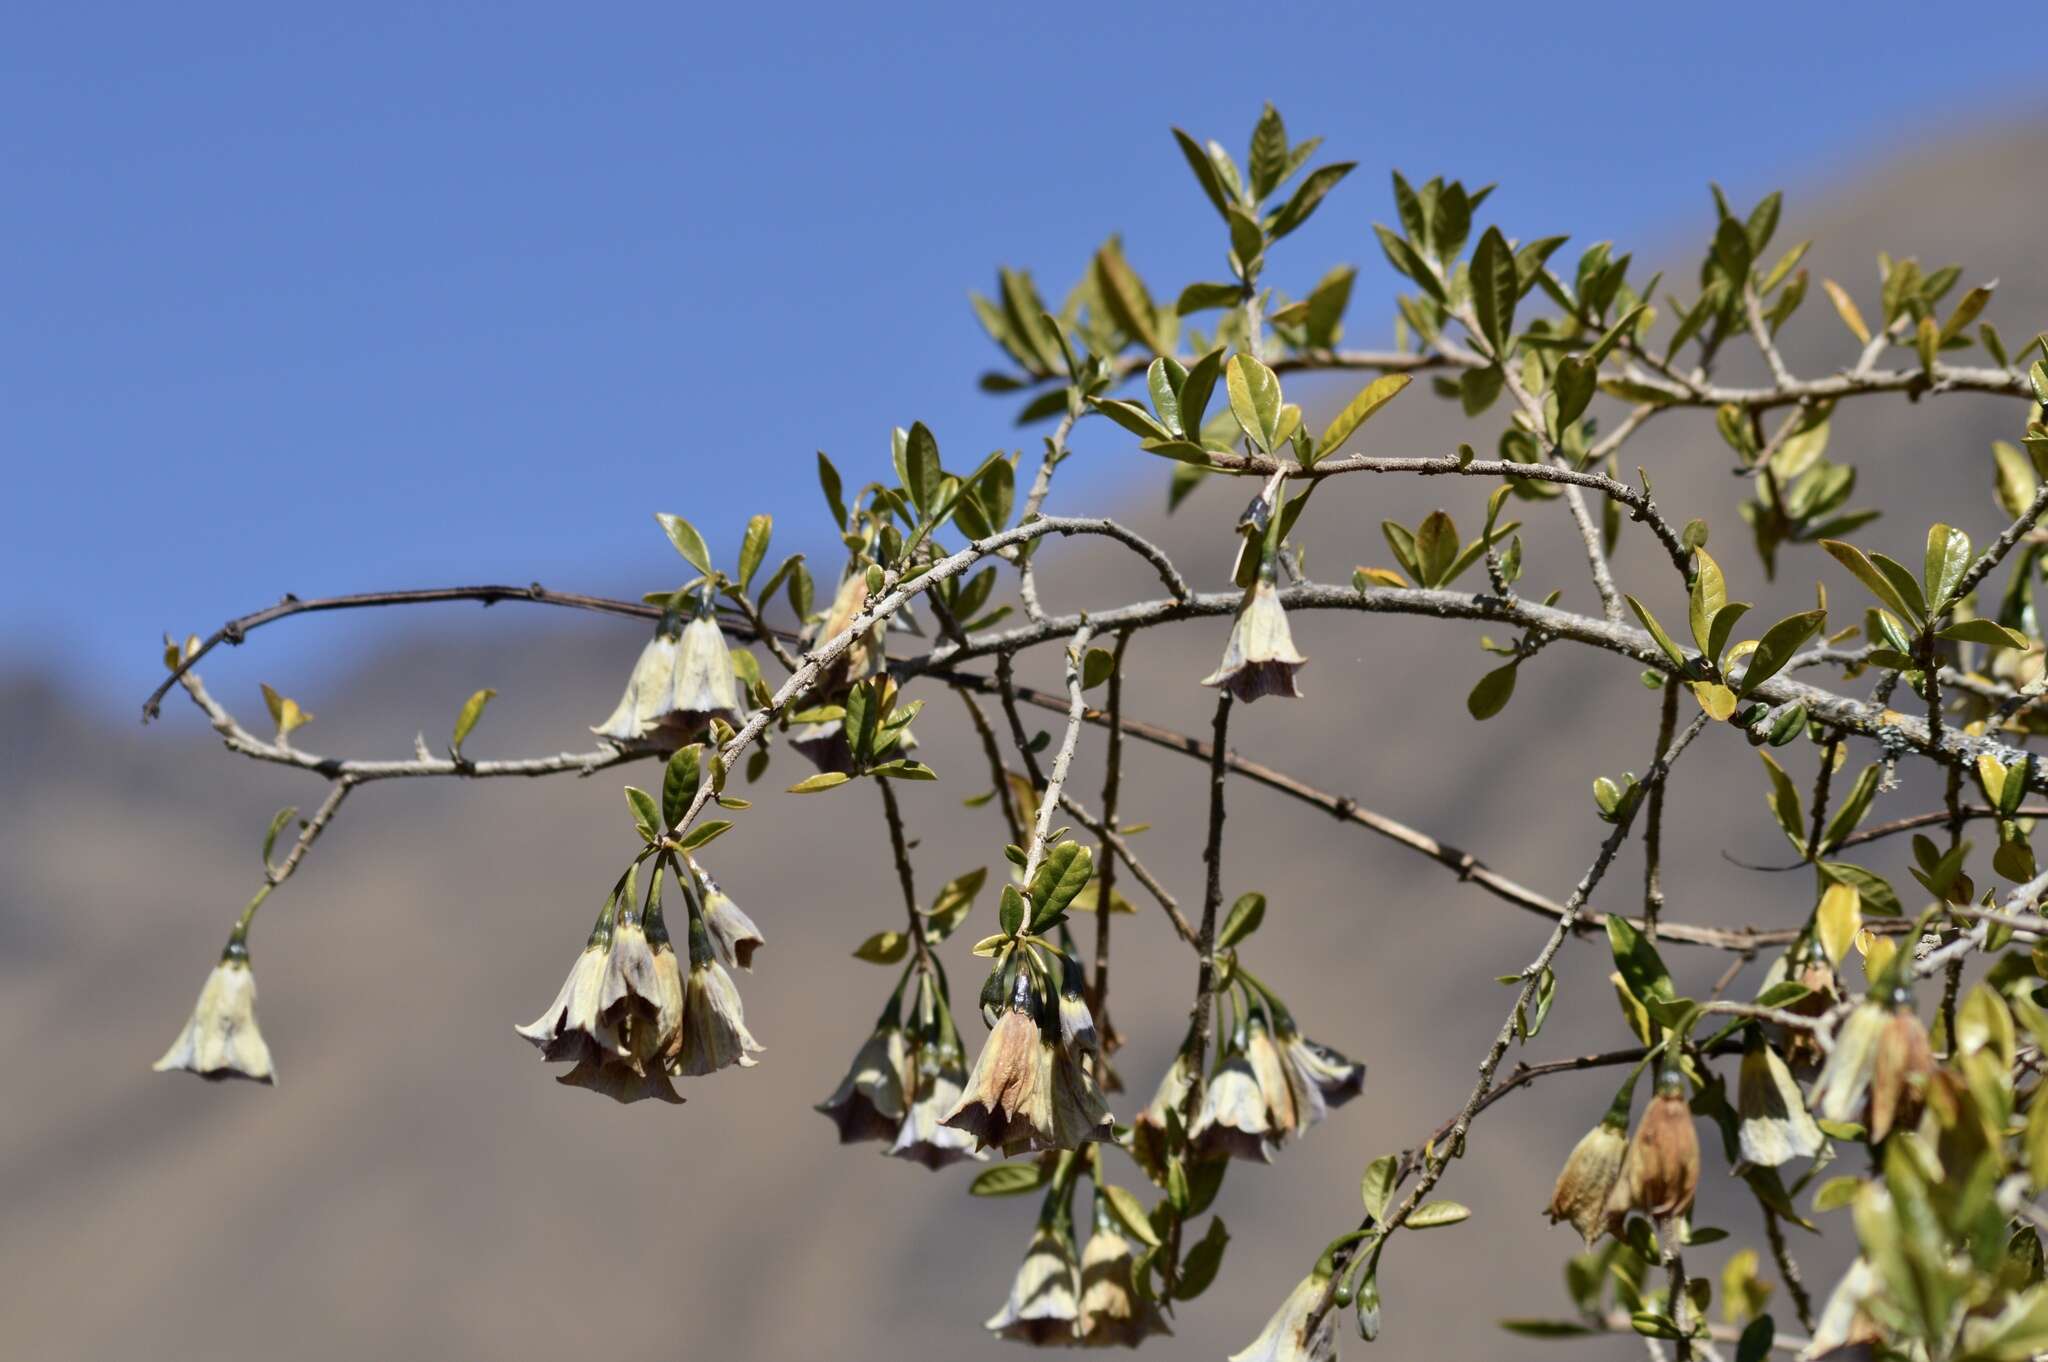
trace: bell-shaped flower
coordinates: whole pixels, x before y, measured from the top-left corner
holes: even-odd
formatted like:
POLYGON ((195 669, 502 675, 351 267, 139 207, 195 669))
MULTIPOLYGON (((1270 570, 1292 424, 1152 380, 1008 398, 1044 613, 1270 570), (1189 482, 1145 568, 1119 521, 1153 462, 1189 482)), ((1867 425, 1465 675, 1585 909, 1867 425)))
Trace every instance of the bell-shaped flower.
MULTIPOLYGON (((848 628, 867 602, 867 583, 864 565, 856 563, 839 585, 832 604, 815 629, 807 633, 806 641, 814 647, 826 644, 848 628)), ((820 690, 836 690, 873 674, 879 670, 885 655, 881 627, 877 624, 855 639, 845 653, 826 672, 820 690)))
POLYGON ((1862 1116, 1876 1061, 1879 1040, 1890 1018, 1890 1009, 1875 999, 1868 997, 1856 1005, 1836 1028, 1834 1043, 1812 1091, 1813 1108, 1820 1118, 1837 1123, 1855 1122, 1862 1116))
POLYGON ((703 731, 713 717, 722 718, 737 729, 743 717, 739 685, 731 654, 713 608, 711 594, 705 591, 690 623, 682 630, 669 703, 670 722, 690 732, 703 731))
POLYGON ((1228 1362, 1333 1362, 1337 1355, 1335 1310, 1324 1309, 1329 1279, 1311 1274, 1293 1289, 1254 1340, 1243 1349, 1231 1355, 1228 1362))
POLYGON ((204 984, 193 1011, 176 1040, 153 1066, 154 1071, 190 1071, 210 1080, 244 1078, 268 1084, 276 1083, 271 1055, 257 1025, 255 1013, 256 990, 243 929, 238 927, 204 984))
POLYGON ((1080 1268, 1081 1288, 1077 1337, 1082 1347, 1137 1347, 1148 1337, 1173 1333, 1157 1303, 1140 1297, 1135 1288, 1133 1251, 1127 1239, 1112 1225, 1099 1200, 1094 1228, 1082 1256, 1080 1268))
POLYGON ((1248 703, 1269 695, 1300 698, 1296 675, 1308 660, 1295 650, 1286 614, 1273 581, 1265 574, 1246 592, 1238 611, 1219 668, 1200 683, 1225 689, 1237 699, 1248 703))
POLYGON ((1062 1044, 1051 1048, 1053 1133, 1048 1148, 1073 1149, 1088 1141, 1108 1142, 1114 1140, 1114 1119, 1094 1074, 1082 1063, 1082 1057, 1062 1044))
POLYGON ((1795 1158, 1810 1158, 1819 1153, 1825 1138, 1805 1106, 1805 1100, 1784 1060, 1758 1036, 1753 1036, 1741 1061, 1738 1086, 1739 1144, 1742 1158, 1753 1165, 1776 1168, 1795 1158))
POLYGON ((1006 1153, 1053 1146, 1053 1046, 1041 1033, 1028 976, 1020 971, 1011 1001, 989 1034, 957 1105, 943 1118, 943 1125, 970 1133, 977 1149, 1000 1146, 1006 1153))
POLYGON ((1234 1046, 1208 1080, 1197 1115, 1188 1130, 1191 1146, 1200 1155, 1223 1155, 1244 1160, 1270 1162, 1282 1133, 1274 1128, 1266 1097, 1241 1044, 1234 1046))
POLYGON ((1071 1237, 1062 1227, 1042 1223, 1034 1234, 1004 1307, 986 1322, 985 1327, 1001 1337, 1040 1346, 1070 1346, 1074 1340, 1078 1317, 1078 1271, 1071 1237))
POLYGON ((646 644, 636 662, 619 703, 607 718, 590 730, 597 735, 624 744, 651 736, 663 727, 671 711, 682 629, 679 615, 670 610, 657 625, 654 637, 646 644))
POLYGON ((899 1000, 893 996, 885 1013, 857 1053, 850 1068, 830 1098, 813 1108, 835 1121, 842 1145, 870 1140, 894 1141, 908 1111, 907 1091, 914 1081, 909 1041, 898 1019, 899 1000))
POLYGON ((1132 1123, 1131 1152, 1134 1159, 1158 1185, 1165 1186, 1169 1153, 1169 1112, 1175 1121, 1186 1108, 1187 1097, 1194 1081, 1194 1071, 1185 1042, 1163 1076, 1152 1100, 1132 1123))
POLYGON ((1621 1123, 1605 1118, 1575 1145, 1558 1177, 1546 1212, 1552 1224, 1568 1220, 1591 1247, 1607 1225, 1606 1207, 1618 1179, 1628 1143, 1625 1116, 1621 1123))
POLYGON ((684 988, 681 1023, 667 1058, 667 1071, 674 1076, 702 1076, 733 1066, 752 1067, 763 1050, 745 1026, 741 998, 726 968, 716 961, 699 905, 692 901, 689 932, 690 966, 684 988))
POLYGON ((616 1054, 620 1048, 616 1033, 602 1023, 600 999, 605 988, 617 893, 606 904, 554 1001, 534 1022, 514 1029, 536 1046, 547 1060, 578 1060, 616 1054))
POLYGON ((1927 1086, 1935 1071, 1928 1034, 1909 1002, 1895 1006, 1876 1042, 1870 1090, 1869 1137, 1874 1142, 1883 1140, 1895 1128, 1915 1124, 1924 1105, 1927 1086))
POLYGON ((949 1035, 942 1039, 932 1039, 918 1046, 913 1070, 914 1080, 907 1111, 889 1151, 892 1156, 916 1162, 935 1170, 965 1159, 985 1160, 970 1132, 944 1125, 944 1118, 959 1104, 968 1075, 957 1036, 949 1035))
POLYGON ((622 1104, 629 1104, 649 1099, 680 1105, 686 1100, 676 1092, 666 1071, 658 1064, 644 1064, 639 1067, 614 1059, 585 1056, 569 1071, 557 1077, 557 1083, 588 1089, 622 1104))
POLYGON ((1674 1069, 1660 1074, 1657 1093, 1649 1103, 1624 1156, 1621 1170, 1606 1205, 1611 1227, 1615 1232, 1631 1211, 1642 1212, 1660 1225, 1688 1213, 1694 1201, 1700 1176, 1700 1153, 1694 1119, 1683 1093, 1683 1077, 1674 1069))
POLYGON ((1343 1105, 1361 1093, 1368 1073, 1365 1064, 1351 1060, 1335 1050, 1301 1035, 1294 1027, 1290 1018, 1279 1018, 1276 1038, 1295 1097, 1298 1129, 1303 1131, 1324 1119, 1329 1110, 1343 1105))
POLYGON ((751 971, 751 961, 757 949, 766 943, 756 924, 693 859, 688 859, 689 869, 696 877, 701 897, 703 918, 714 958, 728 969, 751 971))

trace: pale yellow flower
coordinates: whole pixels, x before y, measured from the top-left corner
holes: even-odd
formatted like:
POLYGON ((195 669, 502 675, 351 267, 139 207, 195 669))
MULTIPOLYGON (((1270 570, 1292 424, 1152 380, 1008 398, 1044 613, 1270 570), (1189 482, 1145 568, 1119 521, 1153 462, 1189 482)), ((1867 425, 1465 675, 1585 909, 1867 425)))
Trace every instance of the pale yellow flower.
POLYGON ((1324 1312, 1320 1319, 1313 1319, 1328 1289, 1328 1279, 1311 1274, 1293 1289, 1254 1340, 1239 1352, 1230 1355, 1229 1362, 1333 1362, 1337 1355, 1335 1310, 1324 1312))
POLYGON ((835 1121, 842 1145, 869 1140, 895 1140, 907 1112, 906 1088, 914 1081, 908 1038, 892 1016, 870 1034, 832 1096, 813 1108, 835 1121))
POLYGON ((1135 1289, 1131 1244, 1100 1213, 1081 1259, 1080 1274, 1081 1288, 1077 1337, 1083 1347, 1137 1347, 1151 1335, 1171 1335, 1172 1331, 1157 1303, 1139 1298, 1135 1289))
POLYGON ((1546 1212, 1552 1224, 1568 1220, 1591 1247, 1606 1227, 1608 1201, 1618 1179, 1627 1147, 1627 1129, 1604 1120, 1578 1142, 1561 1170, 1546 1212))
POLYGON ((1262 576, 1246 593, 1237 613, 1221 663, 1216 671, 1202 680, 1201 685, 1225 688, 1237 699, 1248 703, 1267 695, 1300 698, 1296 674, 1308 660, 1294 649, 1287 617, 1274 583, 1262 576))
POLYGON ((746 1028, 740 995, 723 965, 708 958, 693 961, 685 986, 681 1026, 670 1052, 667 1071, 676 1076, 703 1076, 731 1066, 751 1067, 758 1063, 754 1056, 765 1052, 746 1028))
POLYGON ((1762 1167, 1778 1167, 1794 1158, 1811 1158, 1819 1152, 1825 1138, 1805 1107, 1805 1100, 1784 1061, 1758 1038, 1747 1047, 1740 1066, 1738 1088, 1739 1144, 1743 1160, 1762 1167))
POLYGON ((1003 1308, 984 1325, 998 1336, 1039 1346, 1068 1346, 1074 1341, 1078 1312, 1078 1275, 1071 1238, 1062 1230, 1043 1224, 1035 1232, 1003 1308))
POLYGON ((960 1103, 967 1075, 958 1041, 951 1038, 919 1046, 914 1070, 915 1086, 906 1114, 888 1153, 935 1170, 965 1159, 985 1160, 970 1132, 946 1126, 943 1119, 960 1103))
POLYGON ((196 1006, 178 1037, 152 1068, 158 1072, 188 1070, 212 1081, 238 1077, 274 1085, 275 1075, 270 1053, 257 1025, 255 1014, 256 988, 246 949, 238 934, 204 982, 196 1006))
POLYGON ((715 960, 729 969, 751 971, 752 957, 765 941, 760 929, 696 862, 692 858, 687 862, 700 887, 703 919, 715 960))
POLYGON ((1270 1163, 1280 1134, 1273 1128, 1267 1103, 1251 1065, 1241 1050, 1229 1054, 1207 1082, 1196 1118, 1189 1127, 1189 1142, 1199 1155, 1223 1154, 1240 1159, 1270 1163))

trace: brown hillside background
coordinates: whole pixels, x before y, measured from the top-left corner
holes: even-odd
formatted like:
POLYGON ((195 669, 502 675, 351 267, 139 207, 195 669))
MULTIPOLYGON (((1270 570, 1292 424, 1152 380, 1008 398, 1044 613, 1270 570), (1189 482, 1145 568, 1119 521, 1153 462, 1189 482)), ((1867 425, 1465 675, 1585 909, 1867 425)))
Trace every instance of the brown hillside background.
MULTIPOLYGON (((876 799, 859 786, 808 800, 773 794, 804 772, 785 751, 709 864, 770 938, 742 988, 763 1064, 684 1085, 688 1106, 620 1108, 560 1086, 512 1031, 551 998, 631 840, 617 787, 650 771, 481 784, 397 783, 364 790, 263 917, 253 938, 263 1025, 282 1074, 276 1090, 151 1075, 256 877, 260 829, 277 806, 318 802, 319 781, 225 755, 182 699, 142 731, 128 702, 89 711, 67 700, 55 676, 24 666, 1 680, 0 872, 0 1353, 27 1358, 546 1359, 580 1354, 747 1359, 1002 1356, 979 1323, 999 1306, 1030 1231, 1034 1201, 968 1199, 964 1170, 938 1175, 835 1141, 811 1105, 831 1091, 892 982, 848 951, 901 916, 876 799)), ((1358 1175, 1373 1156, 1408 1145, 1456 1109, 1509 999, 1493 979, 1527 962, 1545 927, 1400 848, 1256 787, 1233 786, 1227 891, 1265 890, 1273 906, 1246 956, 1317 1037, 1370 1063, 1366 1094, 1268 1169, 1235 1169, 1217 1206, 1233 1234, 1220 1285, 1181 1311, 1159 1357, 1217 1357, 1242 1345, 1329 1237, 1356 1224, 1358 1175)), ((1617 658, 1559 645, 1526 667, 1509 710, 1483 727, 1466 718, 1463 696, 1488 665, 1473 625, 1328 613, 1295 619, 1308 700, 1238 709, 1235 746, 1471 850, 1508 874, 1562 899, 1599 842, 1589 782, 1648 764, 1658 702, 1617 658)), ((335 648, 318 674, 280 678, 258 640, 203 669, 215 692, 253 720, 259 679, 284 680, 320 717, 303 742, 318 752, 399 756, 481 685, 501 691, 470 749, 479 757, 584 748, 642 642, 638 624, 456 607, 385 620, 387 646, 335 648)), ((1576 1241, 1537 1214, 1559 1161, 1608 1100, 1611 1074, 1554 1079, 1489 1111, 1441 1191, 1475 1208, 1462 1227, 1399 1236, 1386 1256, 1384 1357, 1519 1357, 1544 1347, 1498 1333, 1496 1315, 1562 1313, 1561 1265, 1576 1241)), ((2015 349, 2048 319, 2030 228, 2048 132, 2034 130, 1933 152, 1789 206, 1777 246, 1814 235, 1813 271, 1840 279, 1874 314, 1878 249, 2004 279, 1991 313, 2015 349)), ((1839 413, 1831 453, 1860 465, 1863 500, 1888 511, 1858 538, 1913 560, 1930 519, 1995 533, 1989 446, 2023 419, 2010 400, 1880 398, 1839 413)), ((1718 730, 1686 756, 1668 814, 1668 913, 1690 921, 1789 923, 1806 910, 1809 881, 1730 865, 1785 860, 1749 746, 1718 730)), ((1806 602, 1824 575, 1847 623, 1861 596, 1817 551, 1791 551, 1766 587, 1734 510, 1744 492, 1706 416, 1665 416, 1629 447, 1673 519, 1705 515, 1734 587, 1774 617, 1806 602)), ((987 783, 956 700, 935 691, 918 731, 942 782, 907 788, 923 892, 977 864, 1001 865, 999 818, 960 803, 987 783)), ((1149 1093, 1179 1033, 1195 971, 1153 907, 1117 922, 1113 1015, 1124 1033, 1122 1119, 1149 1093)), ((1473 533, 1488 489, 1473 482, 1348 478, 1324 490, 1306 522, 1311 572, 1329 581, 1389 560, 1377 524, 1445 506, 1473 533)), ((1185 901, 1199 901, 1201 779, 1185 758, 1134 745, 1125 817, 1155 822, 1140 850, 1185 901)), ((1166 472, 1135 455, 1122 509, 1205 587, 1222 586, 1243 485, 1209 485, 1169 521, 1160 513, 1166 472)), ((1222 620, 1139 636, 1128 703, 1134 714, 1192 730, 1206 724, 1222 620)), ((1598 939, 1566 949, 1560 1000, 1530 1060, 1623 1042, 1598 939)), ((1056 543, 1041 556, 1048 606, 1064 610, 1157 594, 1114 553, 1056 543)), ((1440 455, 1462 438, 1490 447, 1500 413, 1471 426, 1419 385, 1369 427, 1374 452, 1440 455)), ((1524 591, 1598 611, 1562 508, 1534 505, 1524 591)), ((1795 369, 1825 373, 1853 352, 1817 287, 1786 339, 1795 369)), ((1626 527, 1617 571, 1668 620, 1684 611, 1647 533, 1626 527)), ((1697 1222, 1753 1232, 1749 1202, 1711 1173, 1697 1222)), ((1595 904, 1633 910, 1642 872, 1633 847, 1595 904)), ((1683 986, 1704 988, 1724 959, 1670 946, 1683 986)), ((1925 780, 1883 797, 1876 818, 1932 807, 1925 780)), ((650 551, 619 590, 666 585, 675 569, 650 551)), ((1577 229, 1568 257, 1600 234, 1594 206, 1583 223, 1511 223, 1522 232, 1577 229)), ((1090 730, 1075 787, 1096 804, 1101 774, 1090 730)), ((1797 1242, 1822 1291, 1841 1255, 1797 1242)), ((944 954, 971 997, 970 928, 944 954)), ((683 507, 702 524, 750 511, 743 487, 728 508, 683 507)), ((222 615, 291 586, 256 577, 222 615)), ((1025 680, 1057 684, 1051 648, 1030 660, 1025 680)), ((1710 225, 1703 212, 1671 234, 1689 253, 1710 225)), ((1591 1355, 1640 1357, 1640 1344, 1617 1338, 1591 1355)), ((804 453, 762 474, 809 477, 804 453)), ((1383 320, 1360 314, 1353 336, 1375 339, 1383 320)), ((1803 783, 1815 759, 1803 744, 1790 757, 1803 783)), ((1097 509, 1066 488, 1051 509, 1097 509)), ((1893 853, 1871 863, 1910 885, 1893 853)))

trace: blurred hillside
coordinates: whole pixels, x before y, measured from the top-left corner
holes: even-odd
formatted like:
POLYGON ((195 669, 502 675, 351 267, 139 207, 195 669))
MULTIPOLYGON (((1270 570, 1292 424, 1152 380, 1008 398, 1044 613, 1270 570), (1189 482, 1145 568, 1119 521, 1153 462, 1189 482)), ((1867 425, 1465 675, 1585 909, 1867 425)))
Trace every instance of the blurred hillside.
MULTIPOLYGON (((1031 1228, 1032 1202, 968 1200, 962 1170, 940 1175, 836 1144, 817 1115, 891 983, 847 952, 901 914, 878 806, 860 787, 806 800, 773 794, 803 773, 786 751, 708 863, 769 937, 743 990, 762 1065, 686 1084, 683 1109, 619 1108, 557 1085, 512 1030, 552 997, 632 839, 617 788, 646 771, 477 786, 404 781, 361 791, 254 932, 261 1018, 282 1077, 275 1091, 151 1075, 256 877, 260 832, 277 806, 318 802, 317 780, 226 756, 182 701, 144 731, 128 705, 82 710, 59 673, 23 655, 0 683, 0 1022, 9 1030, 0 1157, 0 1318, 12 1357, 541 1359, 597 1343, 624 1356, 999 1357, 978 1323, 999 1306, 1031 1228)), ((1526 962, 1544 927, 1408 852, 1255 787, 1233 786, 1226 890, 1265 890, 1273 907, 1248 952, 1315 1036, 1370 1063, 1367 1094, 1268 1170, 1235 1169, 1217 1207, 1233 1234, 1221 1286, 1182 1310, 1158 1357, 1213 1357, 1242 1345, 1327 1239, 1356 1222, 1358 1173, 1454 1112, 1508 1000, 1491 979, 1526 962)), ((1588 783, 1648 764, 1658 702, 1617 659, 1558 646, 1527 666, 1508 711, 1475 728, 1462 702, 1488 664, 1473 626, 1333 613, 1296 618, 1307 700, 1238 710, 1237 748, 1474 851, 1502 871, 1562 899, 1599 842, 1588 783)), ((480 757, 585 747, 642 643, 637 624, 454 607, 385 620, 391 640, 286 686, 319 716, 302 743, 326 754, 402 755, 481 685, 501 691, 468 750, 480 757)), ((1559 1161, 1611 1093, 1610 1075, 1555 1079, 1489 1112, 1442 1190, 1476 1210, 1464 1227, 1398 1239, 1385 1260, 1383 1352, 1476 1358, 1527 1355, 1492 1318, 1560 1311, 1559 1267, 1576 1241, 1537 1215, 1559 1161)), ((1791 198, 1778 244, 1815 236, 1809 267, 1848 286, 1872 314, 1878 249, 2004 279, 1990 313, 2015 349, 2048 319, 2048 289, 2025 242, 2048 132, 2022 129, 1841 183, 1823 203, 1791 198)), ((1860 466, 1859 500, 1889 512, 1858 538, 1907 557, 1934 517, 1995 533, 1989 442, 2017 431, 2010 401, 1869 399, 1838 413, 1830 454, 1860 466)), ((1806 909, 1807 881, 1736 868, 1785 859, 1748 746, 1716 731, 1688 753, 1667 814, 1668 914, 1713 923, 1789 922, 1806 909)), ((1734 510, 1746 493, 1706 415, 1672 415, 1630 444, 1671 516, 1705 516, 1733 588, 1772 618, 1809 600, 1818 575, 1845 605, 1856 593, 1816 552, 1792 551, 1767 587, 1734 510)), ((961 805, 987 778, 957 702, 935 692, 917 729, 941 782, 907 788, 921 888, 1002 857, 999 817, 961 805)), ((1128 1120, 1178 1040, 1194 969, 1148 903, 1118 924, 1114 992, 1128 1120)), ((1477 484, 1349 478, 1318 494, 1305 535, 1318 578, 1389 561, 1377 525, 1444 506, 1475 531, 1487 489, 1477 484)), ((1184 900, 1198 900, 1201 783, 1184 757, 1134 746, 1124 817, 1154 823, 1139 848, 1184 900)), ((1166 520, 1164 470, 1133 455, 1126 518, 1161 539, 1193 581, 1221 586, 1244 487, 1212 483, 1166 520)), ((1224 621, 1144 634, 1133 645, 1132 713, 1188 730, 1205 724, 1224 621)), ((1619 1042, 1598 942, 1565 951, 1559 1002, 1532 1060, 1619 1042)), ((1104 605, 1157 592, 1113 553, 1074 543, 1040 558, 1048 608, 1104 605)), ((1598 608, 1562 508, 1533 505, 1524 591, 1598 608)), ((1480 432, 1419 385, 1369 427, 1375 452, 1435 455, 1480 432)), ((1825 373, 1852 353, 1818 286, 1784 340, 1795 370, 1825 373)), ((1653 542, 1627 526, 1616 571, 1667 620, 1684 612, 1653 542)), ((263 636, 203 669, 213 692, 251 720, 266 671, 263 636)), ((1633 247, 1687 275, 1712 220, 1633 247)), ((1747 1228, 1747 1205, 1710 1176, 1698 1220, 1747 1228)), ((1634 849, 1604 884, 1595 906, 1629 909, 1641 894, 1634 849)), ((1873 817, 1931 808, 1931 791, 1909 781, 1873 817)), ((1726 962, 1672 946, 1672 966, 1704 982, 1726 962)), ((220 613, 268 599, 288 584, 255 580, 220 613)), ((1019 670, 1040 686, 1058 681, 1050 648, 1019 670)), ((1075 788, 1098 803, 1091 730, 1075 788)), ((957 980, 973 978, 963 935, 946 949, 957 980)), ((1797 1244, 1824 1287, 1834 1256, 1797 1244)), ((1598 224, 1512 223, 1520 235, 1598 224)), ((1641 1356, 1620 1338, 1595 1353, 1641 1356)))

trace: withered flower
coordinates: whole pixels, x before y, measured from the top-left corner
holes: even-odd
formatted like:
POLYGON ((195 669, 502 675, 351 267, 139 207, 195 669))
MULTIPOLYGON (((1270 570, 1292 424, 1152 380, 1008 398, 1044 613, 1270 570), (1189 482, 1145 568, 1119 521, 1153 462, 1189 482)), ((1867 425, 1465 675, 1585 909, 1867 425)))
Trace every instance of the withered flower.
POLYGON ((1053 1047, 1042 1037, 1028 972, 1019 970, 1009 1003, 989 1034, 958 1104, 943 1118, 942 1124, 972 1134, 977 1149, 998 1146, 1008 1155, 1032 1147, 1050 1147, 1053 1136, 1053 1047))
POLYGON ((205 981, 194 1009, 177 1039, 152 1067, 159 1072, 184 1070, 214 1081, 238 1077, 268 1084, 276 1083, 272 1059, 255 1019, 256 988, 248 957, 245 928, 238 925, 220 959, 205 981))
POLYGON ((557 1076, 557 1083, 584 1088, 626 1105, 649 1099, 680 1105, 686 1100, 675 1090, 666 1071, 658 1064, 635 1066, 614 1060, 585 1056, 569 1072, 557 1076))
MULTIPOLYGON (((830 641, 850 626, 867 602, 867 580, 864 566, 856 562, 839 586, 832 604, 815 629, 807 632, 805 641, 814 647, 830 641)), ((879 670, 884 656, 881 626, 877 623, 854 640, 849 648, 825 674, 819 690, 833 690, 863 679, 879 670)))
POLYGON ((1325 1311, 1319 1319, 1314 1318, 1328 1288, 1328 1279, 1311 1273, 1294 1288, 1252 1342, 1229 1358, 1229 1362, 1336 1362, 1336 1311, 1325 1311))
POLYGON ((714 958, 728 969, 751 971, 751 961, 758 948, 766 943, 758 926, 720 887, 693 858, 685 858, 690 872, 694 874, 701 897, 702 913, 714 958))
POLYGON ((1237 699, 1248 703, 1267 695, 1300 698, 1296 674, 1308 661, 1294 649, 1286 614, 1273 580, 1264 573, 1246 593, 1236 616, 1219 669, 1201 681, 1201 685, 1225 688, 1237 699))
POLYGON ((1368 1073, 1365 1065, 1302 1035, 1289 1012, 1279 1008, 1274 1017, 1274 1038, 1293 1098, 1293 1129, 1296 1136, 1325 1119, 1329 1110, 1343 1105, 1361 1093, 1368 1073))
POLYGON ((1784 1061, 1753 1031, 1739 1070, 1739 1146, 1744 1160, 1761 1167, 1778 1167, 1792 1159, 1815 1157, 1825 1139, 1806 1108, 1805 1100, 1784 1061))
POLYGON ((1081 1259, 1080 1274, 1081 1289, 1077 1337, 1082 1347, 1138 1347, 1148 1336, 1172 1334, 1161 1308, 1154 1301, 1141 1299, 1136 1292, 1132 1246, 1115 1227, 1098 1196, 1094 1227, 1081 1259))
POLYGON ((1683 1076, 1675 1069, 1666 1069, 1659 1075, 1656 1092, 1642 1118, 1624 1156, 1622 1167, 1606 1204, 1611 1226, 1617 1229, 1630 1211, 1641 1211, 1660 1225, 1688 1213, 1696 1194, 1700 1173, 1700 1153, 1694 1120, 1683 1093, 1683 1076))
POLYGON ((1306 1129, 1308 1119, 1280 1048, 1273 1038, 1264 1015, 1255 1011, 1249 1018, 1243 1054, 1266 1106, 1268 1125, 1276 1145, 1294 1137, 1306 1129))
POLYGON ((1927 1086, 1935 1070, 1928 1034, 1908 998, 1897 1001, 1876 1041, 1870 1090, 1870 1140, 1883 1141, 1893 1128, 1913 1125, 1924 1105, 1927 1086))
POLYGON ((1164 1185, 1168 1158, 1169 1111, 1177 1116, 1184 1111, 1188 1093, 1193 1084, 1193 1069, 1185 1042, 1160 1081, 1152 1101, 1136 1118, 1132 1125, 1131 1150, 1133 1157, 1155 1182, 1164 1185))
POLYGON ((813 1108, 835 1121, 842 1145, 868 1140, 895 1140, 908 1108, 906 1093, 914 1081, 908 1038, 900 1023, 900 994, 893 997, 832 1096, 813 1108))
POLYGON ((1080 1056, 1063 1045, 1046 1043, 1051 1053, 1053 1131, 1049 1148, 1074 1149, 1088 1141, 1111 1141, 1114 1137, 1114 1119, 1095 1077, 1083 1066, 1080 1056))
POLYGON ((1606 1227, 1608 1202, 1617 1182, 1627 1149, 1626 1104, 1618 1120, 1612 1112, 1575 1145, 1558 1177, 1546 1212, 1552 1224, 1568 1220, 1590 1248, 1606 1227))
POLYGON ((1071 1235, 1059 1224, 1042 1222, 1035 1232, 1003 1308, 984 1325, 998 1336, 1039 1346, 1068 1346, 1073 1342, 1079 1311, 1077 1295, 1078 1275, 1071 1235))

